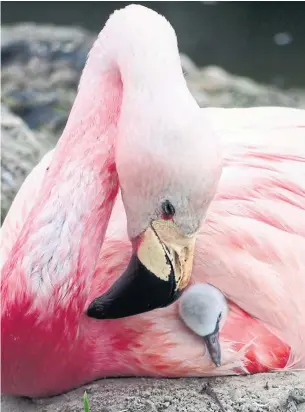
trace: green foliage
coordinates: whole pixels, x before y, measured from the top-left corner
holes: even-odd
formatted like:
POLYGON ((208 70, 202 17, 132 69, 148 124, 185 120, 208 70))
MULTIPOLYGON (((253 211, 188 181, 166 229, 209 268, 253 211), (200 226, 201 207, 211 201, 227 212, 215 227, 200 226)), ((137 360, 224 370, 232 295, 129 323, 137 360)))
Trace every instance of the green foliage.
POLYGON ((84 412, 90 412, 90 407, 88 398, 87 393, 86 391, 85 391, 83 399, 84 405, 84 412))

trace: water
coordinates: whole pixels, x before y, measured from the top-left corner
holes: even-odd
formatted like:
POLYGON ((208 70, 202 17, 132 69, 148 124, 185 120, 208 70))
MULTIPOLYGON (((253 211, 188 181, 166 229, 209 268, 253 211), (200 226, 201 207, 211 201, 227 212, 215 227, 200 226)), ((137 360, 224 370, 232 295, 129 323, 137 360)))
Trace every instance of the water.
MULTIPOLYGON (((163 2, 139 2, 165 15, 177 32, 180 50, 189 55, 199 66, 216 64, 233 73, 250 77, 262 82, 275 84, 281 87, 305 87, 305 26, 304 22, 305 10, 305 2, 163 2)), ((112 11, 125 6, 129 2, 2 2, 2 23, 31 22, 81 26, 94 32, 99 31, 112 11)))

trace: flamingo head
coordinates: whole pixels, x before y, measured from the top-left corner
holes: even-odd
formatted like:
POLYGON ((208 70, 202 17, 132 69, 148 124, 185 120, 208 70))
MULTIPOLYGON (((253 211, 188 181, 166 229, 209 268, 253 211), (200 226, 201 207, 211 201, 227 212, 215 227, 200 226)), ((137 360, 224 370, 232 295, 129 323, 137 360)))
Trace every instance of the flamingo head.
POLYGON ((225 321, 228 311, 228 307, 226 299, 220 290, 209 284, 195 284, 188 289, 179 301, 179 312, 182 319, 187 326, 196 334, 203 337, 212 360, 216 366, 221 366, 221 351, 219 341, 219 332, 225 321))
POLYGON ((177 299, 188 284, 191 276, 196 235, 205 217, 209 205, 215 193, 221 173, 221 158, 218 139, 197 105, 190 105, 191 109, 185 107, 181 110, 162 110, 163 116, 151 114, 149 121, 145 112, 141 117, 141 107, 138 108, 138 123, 128 122, 128 115, 124 125, 124 135, 119 138, 116 147, 116 163, 127 220, 128 234, 133 246, 133 253, 127 269, 105 294, 92 302, 87 312, 90 317, 101 319, 118 318, 134 315, 169 305, 177 299))

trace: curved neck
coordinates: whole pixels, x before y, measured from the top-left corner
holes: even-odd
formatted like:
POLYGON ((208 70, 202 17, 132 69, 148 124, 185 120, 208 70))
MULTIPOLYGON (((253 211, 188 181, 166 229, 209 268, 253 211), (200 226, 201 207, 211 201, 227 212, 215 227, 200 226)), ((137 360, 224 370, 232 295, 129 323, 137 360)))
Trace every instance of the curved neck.
POLYGON ((146 102, 146 97, 151 98, 152 93, 158 96, 158 90, 164 92, 164 87, 174 89, 174 83, 183 78, 174 31, 164 18, 149 10, 139 6, 130 6, 111 16, 91 51, 81 79, 78 93, 65 129, 58 143, 49 169, 44 179, 38 199, 24 225, 20 235, 3 270, 5 279, 20 277, 19 286, 14 286, 15 296, 26 291, 39 306, 47 299, 53 300, 47 305, 51 308, 60 302, 65 306, 75 297, 83 296, 82 303, 76 307, 82 311, 89 291, 90 281, 103 240, 118 189, 118 181, 115 166, 114 148, 121 112, 125 113, 124 118, 132 123, 134 110, 146 102))

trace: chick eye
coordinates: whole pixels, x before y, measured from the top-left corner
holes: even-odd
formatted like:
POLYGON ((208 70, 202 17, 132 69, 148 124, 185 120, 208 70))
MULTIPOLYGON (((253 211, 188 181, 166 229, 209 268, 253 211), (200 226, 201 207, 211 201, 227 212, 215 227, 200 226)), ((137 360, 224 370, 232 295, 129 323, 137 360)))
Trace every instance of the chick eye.
POLYGON ((162 208, 162 217, 165 219, 171 219, 175 214, 175 209, 171 202, 169 200, 165 200, 162 204, 161 206, 162 208))

